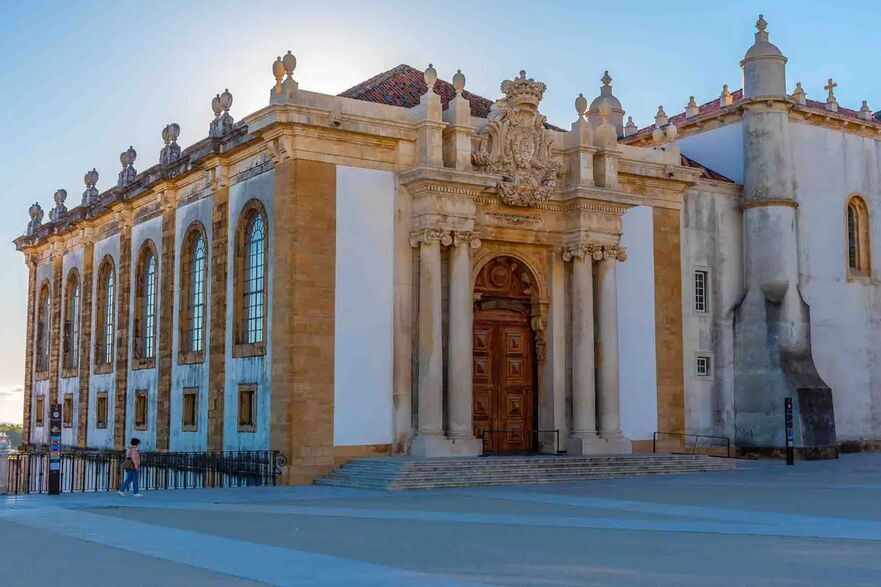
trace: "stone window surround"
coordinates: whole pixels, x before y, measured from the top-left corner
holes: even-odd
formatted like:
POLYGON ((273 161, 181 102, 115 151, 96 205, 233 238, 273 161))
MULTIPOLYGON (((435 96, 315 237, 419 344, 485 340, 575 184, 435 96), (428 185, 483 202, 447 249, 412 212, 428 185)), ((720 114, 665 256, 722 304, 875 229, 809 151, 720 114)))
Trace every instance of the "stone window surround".
POLYGON ((208 297, 211 260, 211 252, 204 225, 197 220, 191 223, 185 232, 179 257, 180 278, 178 328, 178 364, 196 364, 205 362, 205 351, 208 341, 208 330, 206 318, 210 302, 208 297), (205 263, 203 291, 202 334, 202 351, 188 351, 188 338, 187 323, 190 295, 190 266, 192 262, 190 251, 192 240, 200 234, 205 246, 205 263))
MULTIPOLYGON (((109 255, 105 255, 100 263, 97 276, 97 283, 95 299, 95 309, 96 313, 94 339, 94 374, 108 374, 113 372, 113 356, 110 361, 105 362, 105 349, 104 345, 106 322, 106 306, 108 302, 106 288, 107 272, 113 272, 113 308, 112 317, 115 322, 118 311, 116 296, 118 296, 118 285, 116 281, 114 259, 109 255)), ((111 339, 111 345, 115 344, 115 334, 111 339)))
POLYGON ((42 284, 38 291, 38 300, 36 318, 34 369, 34 381, 49 380, 49 358, 51 346, 51 328, 50 323, 51 305, 51 287, 48 279, 44 279, 42 284), (45 357, 41 357, 45 347, 45 357))
POLYGON ((844 231, 845 237, 844 257, 847 281, 858 280, 868 280, 871 276, 871 219, 868 206, 864 197, 856 192, 848 197, 844 212, 844 231), (855 249, 857 267, 852 267, 850 260, 851 235, 850 226, 850 216, 852 212, 854 216, 856 241, 853 245, 855 249))
POLYGON ((66 330, 62 332, 62 378, 70 378, 78 376, 80 342, 82 327, 82 288, 78 270, 75 266, 68 273, 64 292, 64 322, 61 326, 66 330), (71 311, 71 297, 74 286, 77 291, 77 305, 75 313, 71 311), (75 330, 76 335, 72 336, 66 329, 73 328, 74 324, 71 320, 71 314, 75 314, 73 318, 77 323, 75 330), (72 352, 74 348, 76 355, 72 352))
POLYGON ((135 391, 135 399, 133 408, 133 426, 134 430, 141 431, 147 430, 148 424, 149 402, 149 394, 147 389, 139 389, 135 391), (142 415, 138 413, 142 411, 142 415))
POLYGON ((249 383, 245 384, 239 384, 237 390, 237 431, 241 433, 255 433, 257 426, 257 391, 258 387, 256 383, 249 383), (243 396, 243 392, 250 394, 250 422, 243 422, 243 405, 242 400, 243 396))
POLYGON ((95 412, 95 425, 96 429, 108 429, 108 409, 109 393, 106 391, 101 391, 96 393, 95 412))
POLYGON ((697 351, 694 355, 694 373, 697 380, 713 380, 713 368, 714 366, 713 353, 708 351, 697 351), (706 361, 706 373, 702 374, 700 371, 700 365, 702 361, 706 361))
POLYGON ((44 426, 45 400, 45 395, 41 393, 35 396, 35 403, 34 426, 37 428, 41 428, 44 426))
POLYGON ((131 360, 132 370, 153 369, 156 364, 156 352, 158 337, 158 288, 160 279, 159 258, 152 239, 146 239, 141 244, 138 256, 133 301, 133 321, 132 344, 133 355, 131 360), (155 266, 154 272, 153 295, 153 356, 142 357, 143 321, 144 302, 146 293, 144 282, 148 255, 152 255, 155 266))
POLYGON ((691 306, 693 314, 702 317, 711 315, 711 285, 712 275, 709 266, 695 265, 691 273, 692 277, 691 285, 692 289, 692 301, 691 306), (698 274, 703 274, 703 309, 699 309, 697 285, 698 274))
POLYGON ((233 357, 237 358, 255 356, 262 356, 266 354, 268 295, 270 270, 269 263, 271 256, 269 246, 269 223, 265 208, 260 200, 252 198, 241 208, 235 232, 233 302, 233 357), (253 213, 262 214, 264 222, 264 280, 263 303, 264 307, 263 316, 263 341, 256 343, 243 343, 244 338, 245 320, 243 304, 244 290, 244 281, 246 229, 250 218, 253 213))
POLYGON ((181 421, 182 431, 187 432, 193 432, 198 431, 199 415, 199 399, 200 391, 199 387, 184 387, 181 396, 181 421), (186 398, 193 397, 192 412, 192 423, 187 423, 187 405, 186 398))
POLYGON ((74 414, 73 399, 73 393, 66 393, 63 398, 62 411, 62 427, 69 429, 73 427, 73 418, 74 414))

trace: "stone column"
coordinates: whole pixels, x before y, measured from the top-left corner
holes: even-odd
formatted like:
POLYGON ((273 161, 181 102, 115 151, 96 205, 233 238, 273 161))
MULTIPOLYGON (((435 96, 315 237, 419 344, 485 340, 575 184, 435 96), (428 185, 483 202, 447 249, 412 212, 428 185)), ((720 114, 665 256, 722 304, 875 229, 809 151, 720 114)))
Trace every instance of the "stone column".
POLYGON ((478 455, 482 453, 482 442, 473 436, 472 406, 473 402, 473 349, 473 303, 471 250, 480 246, 480 240, 470 232, 461 232, 454 235, 450 258, 449 303, 449 339, 447 364, 449 436, 454 454, 461 455, 478 455))
POLYGON ((601 258, 597 264, 598 278, 598 326, 597 335, 598 357, 597 380, 598 386, 597 401, 600 435, 606 442, 606 451, 628 453, 632 450, 630 441, 623 436, 620 423, 620 392, 619 383, 616 264, 626 258, 625 250, 615 247, 604 247, 601 258))
POLYGON ((607 448, 597 435, 596 426, 596 388, 593 275, 593 248, 587 245, 577 245, 564 251, 564 260, 572 260, 572 292, 571 313, 572 349, 572 403, 573 425, 567 448, 568 454, 590 454, 602 452, 607 448))
POLYGON ((452 242, 449 234, 437 229, 427 229, 411 234, 411 245, 420 247, 419 305, 418 328, 418 419, 417 434, 411 445, 411 453, 418 456, 441 456, 450 454, 450 444, 443 434, 443 357, 441 259, 440 249, 442 241, 446 246, 452 242))

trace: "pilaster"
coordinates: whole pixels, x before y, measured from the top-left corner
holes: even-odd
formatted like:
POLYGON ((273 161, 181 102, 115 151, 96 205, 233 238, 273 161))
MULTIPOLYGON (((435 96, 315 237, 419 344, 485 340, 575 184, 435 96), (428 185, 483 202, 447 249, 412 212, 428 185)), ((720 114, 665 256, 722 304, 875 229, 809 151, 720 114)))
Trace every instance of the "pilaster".
POLYGON ((174 300, 176 296, 175 278, 176 193, 166 190, 160 197, 162 223, 160 276, 159 339, 157 363, 157 407, 156 446, 159 451, 170 449, 170 428, 172 373, 173 365, 172 348, 174 328, 174 300))
POLYGON ((208 429, 207 434, 208 450, 219 451, 223 449, 224 403, 226 388, 226 378, 227 294, 228 255, 229 247, 229 186, 224 182, 215 187, 212 193, 211 245, 210 276, 210 321, 208 331, 209 368, 208 385, 208 429))
POLYGON ((30 444, 31 432, 31 413, 33 389, 34 356, 34 334, 36 303, 36 262, 32 254, 26 254, 26 263, 29 275, 28 286, 27 318, 26 335, 25 366, 24 397, 22 436, 22 442, 25 446, 30 444))
POLYGON ((49 369, 49 394, 48 401, 50 407, 58 402, 58 392, 60 372, 61 338, 61 309, 63 294, 62 280, 64 247, 62 243, 56 241, 52 246, 52 283, 50 317, 50 332, 49 336, 50 344, 49 369))
POLYGON ((128 440, 125 438, 126 426, 127 396, 128 364, 129 320, 131 293, 131 236, 132 228, 131 211, 127 209, 117 211, 117 221, 119 229, 119 264, 117 272, 118 290, 118 298, 116 326, 116 350, 114 420, 114 449, 124 449, 128 440))
POLYGON ((94 243, 92 239, 92 229, 88 228, 83 231, 83 249, 80 310, 80 335, 78 356, 79 360, 78 376, 79 384, 77 423, 77 436, 76 445, 81 448, 88 447, 88 424, 89 394, 92 339, 92 316, 94 253, 94 243))

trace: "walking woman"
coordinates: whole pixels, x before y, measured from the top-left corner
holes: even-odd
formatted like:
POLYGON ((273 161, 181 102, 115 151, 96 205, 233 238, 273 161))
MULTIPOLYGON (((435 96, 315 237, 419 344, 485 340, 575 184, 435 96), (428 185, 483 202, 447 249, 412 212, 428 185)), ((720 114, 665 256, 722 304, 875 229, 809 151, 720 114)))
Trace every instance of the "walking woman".
POLYGON ((130 445, 126 451, 124 460, 122 464, 122 468, 124 472, 124 480, 117 493, 124 498, 126 490, 130 487, 132 488, 134 497, 143 497, 139 490, 139 480, 140 458, 139 448, 140 440, 134 436, 130 441, 130 445))

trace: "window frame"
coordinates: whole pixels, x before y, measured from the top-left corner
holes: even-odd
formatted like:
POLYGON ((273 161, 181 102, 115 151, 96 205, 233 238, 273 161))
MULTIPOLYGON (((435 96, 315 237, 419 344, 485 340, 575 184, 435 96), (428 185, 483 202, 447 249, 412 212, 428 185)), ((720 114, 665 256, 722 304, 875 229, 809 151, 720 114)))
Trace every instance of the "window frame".
POLYGON ((45 424, 45 420, 46 402, 44 394, 40 393, 35 396, 34 415, 34 424, 35 428, 43 428, 45 424))
POLYGON ((80 349, 82 305, 82 287, 78 272, 76 268, 70 270, 65 284, 64 305, 64 315, 62 341, 62 377, 74 377, 78 374, 80 349))
POLYGON ((183 432, 194 432, 198 431, 199 417, 199 399, 200 389, 197 387, 186 387, 182 389, 181 400, 181 428, 183 432), (192 412, 192 423, 188 422, 187 397, 193 397, 192 412))
POLYGON ((115 263, 111 256, 107 255, 102 259, 97 276, 97 294, 95 298, 95 322, 96 326, 94 339, 94 373, 99 374, 112 372, 115 355, 115 334, 118 306, 117 302, 118 287, 115 263))
POLYGON ((155 245, 151 239, 147 239, 141 245, 137 260, 135 279, 132 348, 133 352, 132 363, 132 369, 137 370, 154 368, 156 363, 157 345, 158 337, 159 259, 155 245))
POLYGON ((109 401, 109 393, 106 391, 96 392, 95 411, 95 428, 99 430, 104 430, 108 429, 109 401))
POLYGON ((270 257, 269 220, 262 203, 258 200, 253 199, 244 205, 239 216, 236 232, 234 276, 234 334, 233 357, 261 356, 266 354, 268 334, 267 324, 269 307, 268 298, 269 291, 270 257), (262 296, 262 339, 255 342, 247 342, 246 334, 247 330, 245 310, 246 282, 248 234, 252 221, 258 214, 263 222, 262 277, 263 281, 262 296))
POLYGON ((48 279, 45 279, 38 291, 38 299, 36 321, 34 369, 35 380, 48 380, 51 349, 51 287, 48 279))
POLYGON ((713 374, 714 362, 712 353, 706 352, 695 352, 694 367, 694 373, 696 378, 700 380, 713 380, 713 374), (703 361, 706 367, 706 371, 702 374, 700 366, 703 361))
POLYGON ((147 389, 136 389, 134 397, 133 414, 132 425, 134 430, 141 431, 147 431, 149 423, 149 393, 147 389))
POLYGON ((191 364, 204 362, 209 341, 208 334, 207 316, 209 307, 209 287, 210 249, 206 232, 201 222, 195 221, 187 229, 180 252, 180 286, 178 305, 178 364, 191 364), (191 320, 191 312, 195 312, 193 302, 196 292, 194 261, 195 247, 199 238, 203 244, 201 291, 201 307, 200 318, 191 320), (201 330, 201 349, 193 349, 192 334, 194 330, 201 330), (194 324, 198 319, 198 327, 194 324))
POLYGON ((851 194, 847 200, 844 213, 844 228, 845 244, 844 251, 846 275, 849 280, 870 278, 872 273, 871 254, 871 215, 866 199, 859 194, 851 194))
POLYGON ((257 428, 257 412, 258 408, 257 399, 257 390, 258 388, 256 383, 239 384, 237 392, 237 431, 243 433, 255 433, 257 428), (246 394, 249 398, 248 404, 249 406, 249 420, 243 420, 243 407, 245 404, 242 399, 246 394))
POLYGON ((73 397, 73 393, 67 393, 63 395, 62 408, 62 428, 73 429, 73 418, 74 414, 73 397))
POLYGON ((711 314, 710 293, 710 284, 711 274, 709 268, 701 266, 695 266, 692 272, 692 310, 695 315, 704 316, 711 314), (698 285, 698 276, 702 276, 703 284, 702 299, 699 298, 698 285))

